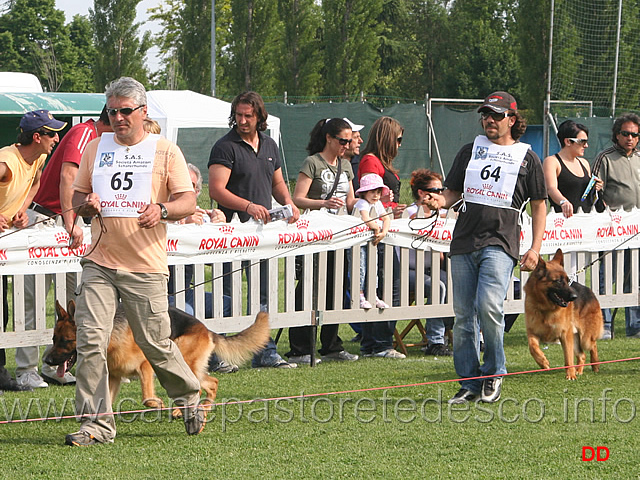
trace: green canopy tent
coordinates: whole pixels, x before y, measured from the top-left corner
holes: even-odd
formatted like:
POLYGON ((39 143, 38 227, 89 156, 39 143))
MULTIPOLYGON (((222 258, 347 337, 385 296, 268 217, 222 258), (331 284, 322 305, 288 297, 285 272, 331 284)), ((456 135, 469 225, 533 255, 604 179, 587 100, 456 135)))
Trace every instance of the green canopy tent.
POLYGON ((68 122, 68 128, 79 121, 78 118, 74 123, 73 117, 80 117, 87 116, 98 117, 105 103, 104 94, 96 93, 47 93, 0 93, 0 147, 15 143, 18 132, 19 123, 23 114, 29 111, 42 109, 49 110, 57 119, 68 122))

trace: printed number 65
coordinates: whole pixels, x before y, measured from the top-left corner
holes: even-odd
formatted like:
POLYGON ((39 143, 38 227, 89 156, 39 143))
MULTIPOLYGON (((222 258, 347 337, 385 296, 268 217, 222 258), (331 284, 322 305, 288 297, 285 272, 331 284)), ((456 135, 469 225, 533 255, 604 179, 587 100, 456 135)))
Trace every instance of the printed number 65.
POLYGON ((122 172, 119 172, 114 174, 111 180, 111 186, 112 190, 119 190, 121 189, 126 191, 131 189, 133 185, 132 179, 130 178, 133 174, 133 172, 125 172, 123 177, 121 180, 120 176, 122 172))

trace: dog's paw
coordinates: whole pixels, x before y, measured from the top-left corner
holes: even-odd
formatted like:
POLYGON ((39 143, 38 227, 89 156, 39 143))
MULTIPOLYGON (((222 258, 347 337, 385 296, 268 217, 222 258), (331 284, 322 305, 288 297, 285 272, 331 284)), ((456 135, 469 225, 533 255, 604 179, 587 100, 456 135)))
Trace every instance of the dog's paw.
POLYGON ((164 407, 164 405, 161 399, 157 398, 151 398, 143 401, 143 405, 149 408, 155 409, 159 409, 164 407))
POLYGON ((172 412, 172 418, 175 419, 182 418, 183 416, 183 414, 182 409, 178 408, 175 408, 172 412))
POLYGON ((577 378, 575 371, 572 369, 567 371, 566 376, 565 378, 568 380, 576 380, 577 378))

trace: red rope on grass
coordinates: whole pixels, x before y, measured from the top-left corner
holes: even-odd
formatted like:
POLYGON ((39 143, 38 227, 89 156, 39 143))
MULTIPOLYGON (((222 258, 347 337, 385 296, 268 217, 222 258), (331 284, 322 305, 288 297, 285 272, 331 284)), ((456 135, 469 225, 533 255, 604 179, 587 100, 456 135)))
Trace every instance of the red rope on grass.
MULTIPOLYGON (((529 370, 496 375, 489 375, 466 378, 461 378, 441 380, 398 385, 347 390, 288 396, 274 397, 259 399, 241 400, 230 402, 222 402, 210 404, 200 404, 205 406, 212 407, 284 400, 291 400, 352 393, 356 393, 422 386, 442 384, 462 381, 463 380, 477 380, 498 377, 503 377, 546 372, 571 368, 577 368, 577 365, 553 367, 547 369, 543 369, 529 370)), ((0 421, 0 424, 9 424, 33 422, 52 420, 75 419, 81 419, 85 417, 118 416, 123 416, 129 414, 161 412, 189 408, 185 406, 175 406, 153 409, 129 410, 129 411, 94 414, 60 416, 52 417, 0 421)), ((583 367, 640 360, 640 356, 630 358, 589 363, 585 363, 583 367)))

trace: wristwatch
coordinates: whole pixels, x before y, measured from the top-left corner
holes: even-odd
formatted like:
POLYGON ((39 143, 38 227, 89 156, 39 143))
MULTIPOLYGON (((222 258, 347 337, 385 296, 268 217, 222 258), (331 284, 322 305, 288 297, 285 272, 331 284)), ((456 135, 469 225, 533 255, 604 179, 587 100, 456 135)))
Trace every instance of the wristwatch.
POLYGON ((161 203, 156 204, 160 207, 161 211, 161 219, 167 219, 168 215, 168 212, 166 208, 162 203, 161 203))
POLYGON ((561 206, 568 201, 565 199, 564 199, 559 202, 559 206, 561 206))

